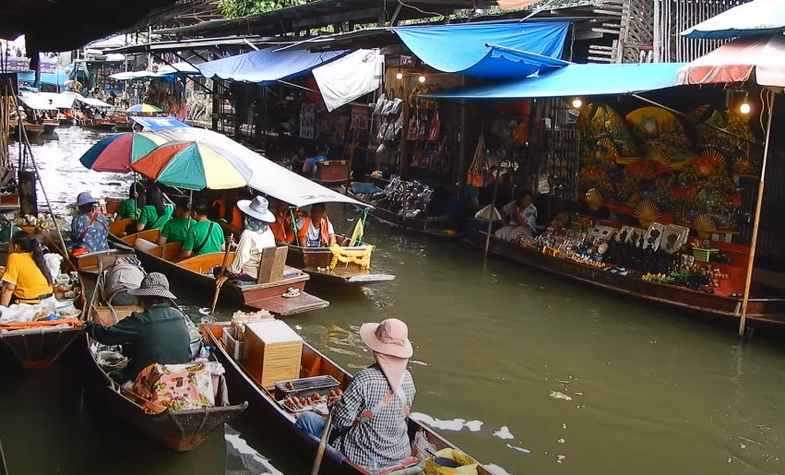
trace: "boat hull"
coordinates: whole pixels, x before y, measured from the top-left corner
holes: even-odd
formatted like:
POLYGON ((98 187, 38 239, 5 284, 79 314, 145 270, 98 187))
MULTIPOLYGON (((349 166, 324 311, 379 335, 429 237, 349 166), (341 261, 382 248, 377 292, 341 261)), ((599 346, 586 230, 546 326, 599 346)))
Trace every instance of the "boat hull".
POLYGON ((225 407, 216 407, 184 411, 169 411, 156 415, 146 414, 140 406, 120 393, 109 377, 98 365, 89 349, 90 339, 86 334, 80 345, 82 349, 82 357, 87 374, 85 382, 88 387, 88 398, 93 402, 92 407, 104 413, 113 420, 119 418, 132 427, 157 443, 172 450, 182 452, 193 450, 201 445, 213 432, 223 428, 224 424, 245 410, 247 402, 225 407))
MULTIPOLYGON (((292 275, 271 283, 240 285, 228 282, 221 288, 221 298, 255 309, 265 309, 279 316, 284 317, 328 307, 330 303, 305 292, 306 283, 310 278, 308 273, 297 271, 292 275), (290 288, 297 289, 300 295, 289 299, 282 296, 290 288)), ((179 248, 158 248, 148 252, 137 248, 136 252, 146 269, 163 273, 174 279, 192 284, 196 288, 204 291, 206 295, 212 296, 215 289, 215 279, 209 272, 223 261, 223 252, 193 257, 177 263, 154 254, 153 251, 170 254, 179 254, 179 248)), ((134 248, 135 239, 143 233, 122 238, 113 235, 113 240, 134 248)), ((232 252, 229 259, 233 258, 232 252)))
MULTIPOLYGON (((620 294, 685 310, 730 319, 740 319, 741 299, 726 297, 694 290, 679 286, 649 282, 597 269, 564 259, 545 255, 535 250, 523 248, 515 244, 506 242, 492 237, 490 242, 489 253, 531 267, 562 277, 620 294)), ((748 319, 759 324, 774 325, 785 325, 785 299, 751 299, 748 308, 748 319)))
POLYGON ((310 275, 314 283, 322 283, 328 285, 352 287, 388 282, 395 280, 395 276, 390 274, 373 273, 362 269, 357 264, 338 264, 332 271, 328 268, 332 260, 332 254, 329 248, 312 248, 290 245, 287 257, 287 264, 302 270, 310 275))
POLYGON ((0 333, 0 345, 6 348, 22 368, 29 369, 42 369, 51 367, 78 338, 82 333, 82 328, 44 328, 24 330, 17 330, 12 332, 0 333))

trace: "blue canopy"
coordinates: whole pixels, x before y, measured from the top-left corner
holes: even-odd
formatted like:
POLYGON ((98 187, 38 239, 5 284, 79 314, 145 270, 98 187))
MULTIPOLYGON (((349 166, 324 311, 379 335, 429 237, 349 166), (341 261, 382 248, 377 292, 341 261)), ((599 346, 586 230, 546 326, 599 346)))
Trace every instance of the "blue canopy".
POLYGON ((154 117, 132 116, 131 119, 136 123, 142 126, 145 131, 150 131, 155 132, 162 129, 171 128, 189 127, 188 125, 175 118, 170 116, 160 117, 154 117))
MULTIPOLYGON (((55 73, 41 73, 40 78, 41 84, 52 85, 61 88, 65 88, 65 83, 69 78, 68 74, 63 69, 57 69, 55 73)), ((25 71, 23 72, 18 72, 17 77, 18 81, 29 84, 33 84, 35 80, 35 71, 25 71)))
POLYGON ((515 22, 511 23, 479 23, 452 25, 399 27, 393 29, 408 48, 425 63, 440 71, 490 79, 519 78, 528 76, 539 71, 562 67, 569 63, 560 60, 569 26, 568 22, 537 22, 525 23, 515 22))
POLYGON ((299 76, 324 63, 346 54, 348 51, 312 52, 305 50, 292 49, 277 51, 273 47, 238 55, 232 56, 201 64, 197 67, 205 77, 227 79, 238 81, 258 83, 267 83, 299 76))
POLYGON ((523 99, 528 98, 627 94, 671 87, 678 85, 678 73, 687 63, 645 63, 643 64, 573 64, 537 77, 532 77, 510 82, 490 84, 432 93, 423 96, 435 99, 473 100, 523 99))

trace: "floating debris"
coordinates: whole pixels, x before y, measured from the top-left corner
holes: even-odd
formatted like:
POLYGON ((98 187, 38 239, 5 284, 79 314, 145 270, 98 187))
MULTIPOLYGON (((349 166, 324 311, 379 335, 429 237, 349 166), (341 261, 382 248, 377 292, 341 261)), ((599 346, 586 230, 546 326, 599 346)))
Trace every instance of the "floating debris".
POLYGON ((551 391, 550 396, 551 398, 569 401, 573 400, 571 399, 573 398, 561 392, 557 391, 551 391))
POLYGON ((531 453, 531 450, 521 447, 515 446, 510 444, 506 444, 506 448, 507 447, 522 453, 529 454, 531 453))
POLYGON ((507 426, 502 426, 500 429, 493 433, 493 437, 494 436, 503 440, 510 440, 515 438, 507 426))

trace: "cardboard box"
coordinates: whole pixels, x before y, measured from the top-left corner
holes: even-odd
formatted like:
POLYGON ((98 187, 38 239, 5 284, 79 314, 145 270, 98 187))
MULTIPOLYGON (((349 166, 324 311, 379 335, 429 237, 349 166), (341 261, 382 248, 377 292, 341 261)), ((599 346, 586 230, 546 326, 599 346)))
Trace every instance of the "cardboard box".
POLYGON ((286 324, 279 320, 267 320, 247 324, 245 330, 245 359, 243 363, 246 370, 253 379, 263 387, 267 389, 273 389, 275 383, 299 378, 302 353, 302 338, 286 324))

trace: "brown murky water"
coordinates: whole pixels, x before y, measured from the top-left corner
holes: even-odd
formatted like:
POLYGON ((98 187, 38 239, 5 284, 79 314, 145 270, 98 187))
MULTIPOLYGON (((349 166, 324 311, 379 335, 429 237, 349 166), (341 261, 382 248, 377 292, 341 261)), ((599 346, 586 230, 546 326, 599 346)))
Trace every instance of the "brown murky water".
MULTIPOLYGON (((370 229, 369 240, 379 245, 374 261, 376 269, 398 275, 392 284, 349 292, 313 291, 333 304, 327 309, 288 320, 304 337, 348 369, 355 370, 371 362, 355 334, 361 323, 395 316, 408 322, 415 347, 413 370, 418 389, 416 414, 476 457, 514 474, 663 474, 785 474, 785 353, 782 340, 759 334, 743 345, 736 339, 733 328, 715 326, 677 312, 604 294, 496 259, 483 264, 480 254, 456 244, 406 237, 378 224, 370 229)), ((260 423, 243 417, 194 453, 176 454, 157 448, 113 420, 100 420, 83 401, 77 367, 65 361, 57 369, 7 378, 0 385, 0 434, 12 474, 53 473, 71 474, 96 473, 199 474, 262 473, 265 459, 284 473, 308 473, 309 463, 288 447, 281 447, 260 423)), ((99 136, 76 128, 58 130, 59 139, 35 146, 44 181, 57 209, 85 188, 98 194, 123 195, 123 177, 84 171, 76 160, 99 136)), ((189 292, 182 283, 174 283, 182 301, 194 310, 208 304, 207 298, 189 292)), ((234 309, 224 307, 220 312, 226 318, 234 309)))

